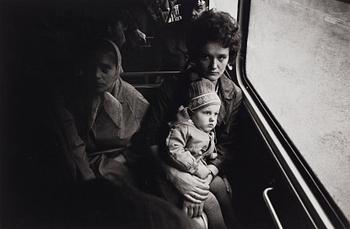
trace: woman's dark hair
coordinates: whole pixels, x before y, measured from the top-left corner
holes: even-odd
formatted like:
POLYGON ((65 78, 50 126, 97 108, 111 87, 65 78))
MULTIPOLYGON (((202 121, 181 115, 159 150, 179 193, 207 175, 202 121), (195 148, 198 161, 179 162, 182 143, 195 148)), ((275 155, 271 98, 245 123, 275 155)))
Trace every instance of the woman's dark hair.
POLYGON ((241 38, 239 28, 237 23, 235 19, 226 12, 218 11, 212 9, 202 13, 196 20, 194 20, 189 28, 187 39, 187 45, 190 59, 195 62, 199 59, 200 50, 203 46, 209 42, 217 42, 225 48, 229 48, 229 63, 234 63, 236 57, 240 46, 240 42, 241 38))

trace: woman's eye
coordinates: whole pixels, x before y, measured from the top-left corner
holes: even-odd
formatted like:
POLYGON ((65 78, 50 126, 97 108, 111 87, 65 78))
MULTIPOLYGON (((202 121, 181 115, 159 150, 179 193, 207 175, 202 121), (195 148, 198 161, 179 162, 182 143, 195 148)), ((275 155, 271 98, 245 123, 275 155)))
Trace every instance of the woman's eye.
POLYGON ((109 73, 107 72, 111 70, 111 66, 110 66, 106 64, 102 64, 102 63, 98 65, 98 68, 104 73, 109 73))
POLYGON ((228 57, 224 56, 219 56, 218 59, 221 63, 223 61, 228 57))
POLYGON ((199 58, 203 61, 205 61, 209 60, 209 56, 205 55, 204 55, 199 58))

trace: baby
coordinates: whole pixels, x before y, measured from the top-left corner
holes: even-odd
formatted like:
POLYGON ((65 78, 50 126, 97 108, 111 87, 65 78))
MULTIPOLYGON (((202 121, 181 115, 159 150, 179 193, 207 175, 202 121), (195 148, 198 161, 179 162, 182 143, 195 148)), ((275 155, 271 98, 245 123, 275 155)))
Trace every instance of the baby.
MULTIPOLYGON (((208 178, 208 176, 212 176, 210 187, 210 191, 215 188, 220 189, 214 192, 227 195, 227 189, 225 185, 220 185, 216 188, 214 184, 223 184, 222 178, 217 176, 218 170, 212 163, 217 156, 215 145, 215 136, 214 129, 216 125, 221 103, 220 99, 215 91, 215 85, 210 81, 206 79, 201 79, 190 84, 189 93, 189 98, 188 107, 184 108, 180 108, 177 121, 171 124, 171 129, 166 141, 169 163, 173 166, 182 171, 187 172, 204 180, 208 178)), ((193 217, 197 216, 193 212, 201 213, 203 209, 208 218, 209 228, 226 228, 224 220, 218 200, 226 198, 217 198, 210 192, 208 198, 204 203, 204 207, 199 211, 188 209, 188 206, 193 207, 190 203, 182 198, 183 205, 183 209, 189 216, 193 217)))

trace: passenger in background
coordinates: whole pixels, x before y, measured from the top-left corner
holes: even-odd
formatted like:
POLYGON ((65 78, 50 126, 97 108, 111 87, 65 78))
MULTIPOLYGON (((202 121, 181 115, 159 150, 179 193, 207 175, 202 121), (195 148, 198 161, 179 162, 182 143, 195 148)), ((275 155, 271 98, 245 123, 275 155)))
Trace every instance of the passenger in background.
POLYGON ((199 15, 206 10, 208 6, 204 0, 179 0, 175 1, 179 4, 180 4, 180 13, 182 17, 182 20, 189 21, 198 18, 199 15))
POLYGON ((160 55, 159 56, 160 50, 158 39, 159 30, 164 25, 165 21, 164 17, 167 15, 168 5, 168 0, 127 0, 126 6, 126 10, 131 20, 123 21, 123 25, 129 25, 125 33, 126 42, 123 46, 119 46, 121 50, 123 58, 123 66, 126 71, 154 71, 158 70, 162 59, 160 55), (130 21, 134 22, 130 25, 130 21))
POLYGON ((149 105, 142 95, 133 87, 119 77, 122 71, 121 58, 118 47, 111 40, 100 40, 93 49, 89 56, 88 71, 85 72, 84 84, 79 88, 75 88, 76 95, 68 98, 67 109, 63 107, 57 108, 63 134, 63 142, 66 156, 71 159, 70 163, 76 172, 75 180, 84 182, 78 182, 72 188, 74 192, 67 192, 68 200, 63 200, 63 204, 70 204, 66 214, 78 225, 84 225, 84 222, 92 222, 92 228, 106 227, 127 228, 185 228, 195 228, 183 213, 165 201, 150 195, 141 192, 136 186, 133 175, 128 166, 128 153, 131 137, 138 131, 142 119, 149 105))
MULTIPOLYGON (((161 86, 158 95, 146 117, 142 130, 134 142, 145 141, 147 148, 143 148, 144 144, 138 143, 132 144, 138 148, 133 151, 140 153, 133 156, 143 157, 142 153, 146 150, 153 156, 149 163, 154 162, 153 170, 158 164, 163 172, 158 172, 151 175, 150 180, 154 179, 161 174, 172 183, 177 190, 182 194, 187 201, 191 202, 194 210, 200 204, 207 199, 209 191, 209 185, 215 176, 223 173, 226 165, 231 163, 233 156, 237 153, 237 117, 242 99, 242 93, 239 87, 231 80, 226 72, 226 67, 230 64, 234 64, 240 45, 240 34, 237 23, 228 13, 213 10, 209 10, 202 13, 193 23, 190 28, 188 36, 188 48, 191 63, 183 73, 182 77, 174 77, 166 79, 161 86), (218 155, 212 164, 211 175, 206 179, 201 179, 189 173, 181 171, 173 167, 167 165, 160 159, 166 157, 166 153, 165 140, 169 132, 168 122, 176 120, 177 111, 180 106, 186 106, 189 99, 188 93, 190 84, 193 80, 197 80, 200 78, 205 78, 211 81, 215 86, 215 90, 222 102, 215 129, 218 155)), ((229 228, 233 228, 237 225, 237 221, 227 222, 231 217, 227 217, 227 206, 221 206, 225 221, 229 228)), ((160 190, 154 190, 159 195, 164 197, 165 194, 160 190)), ((228 192, 231 188, 227 186, 228 192)), ((218 200, 220 203, 225 201, 218 200)), ((233 204, 225 202, 229 205, 233 204)))
POLYGON ((126 179, 126 162, 125 155, 131 138, 139 128, 142 119, 148 107, 148 103, 136 89, 121 79, 120 75, 122 71, 121 60, 121 56, 118 47, 111 40, 102 40, 92 49, 93 53, 89 55, 89 60, 87 68, 81 77, 83 81, 81 88, 73 88, 74 92, 67 105, 69 110, 72 115, 70 122, 66 121, 69 132, 67 137, 70 142, 71 150, 76 159, 76 163, 79 167, 78 171, 84 179, 88 179, 96 177, 104 177, 112 180, 116 177, 126 179))
POLYGON ((107 37, 110 37, 111 40, 116 43, 117 46, 121 48, 125 44, 128 38, 133 45, 144 45, 146 42, 146 35, 140 28, 137 20, 133 14, 131 9, 125 8, 119 11, 119 17, 109 19, 111 20, 106 24, 105 33, 107 34, 103 34, 107 37))
POLYGON ((164 25, 161 29, 160 34, 160 39, 162 46, 162 56, 165 56, 162 59, 162 70, 183 70, 189 60, 188 51, 186 44, 186 35, 188 28, 189 24, 195 19, 203 12, 208 9, 204 0, 175 0, 170 2, 172 13, 168 16, 172 16, 168 19, 168 23, 164 25), (177 19, 173 21, 175 17, 177 19))

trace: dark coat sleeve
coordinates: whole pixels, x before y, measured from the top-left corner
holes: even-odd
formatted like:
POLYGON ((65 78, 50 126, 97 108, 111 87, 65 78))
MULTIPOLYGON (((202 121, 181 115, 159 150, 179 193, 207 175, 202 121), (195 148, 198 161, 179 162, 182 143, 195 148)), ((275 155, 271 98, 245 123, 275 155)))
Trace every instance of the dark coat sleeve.
POLYGON ((145 118, 143 123, 142 130, 145 136, 147 145, 165 145, 165 139, 169 132, 168 122, 174 119, 176 115, 179 101, 178 103, 176 97, 178 93, 176 92, 178 87, 179 82, 174 78, 171 77, 164 81, 158 90, 155 99, 151 103, 151 107, 148 112, 145 118))
POLYGON ((132 164, 138 164, 143 163, 146 161, 151 161, 154 166, 159 165, 160 155, 154 155, 151 149, 153 145, 154 146, 165 145, 165 139, 169 131, 169 128, 167 124, 169 118, 168 114, 169 114, 168 110, 170 109, 172 102, 171 95, 173 94, 172 79, 167 79, 169 80, 164 81, 158 90, 154 99, 150 102, 150 106, 145 116, 142 121, 140 130, 133 136, 132 141, 131 148, 130 152, 126 155, 129 163, 132 164))

